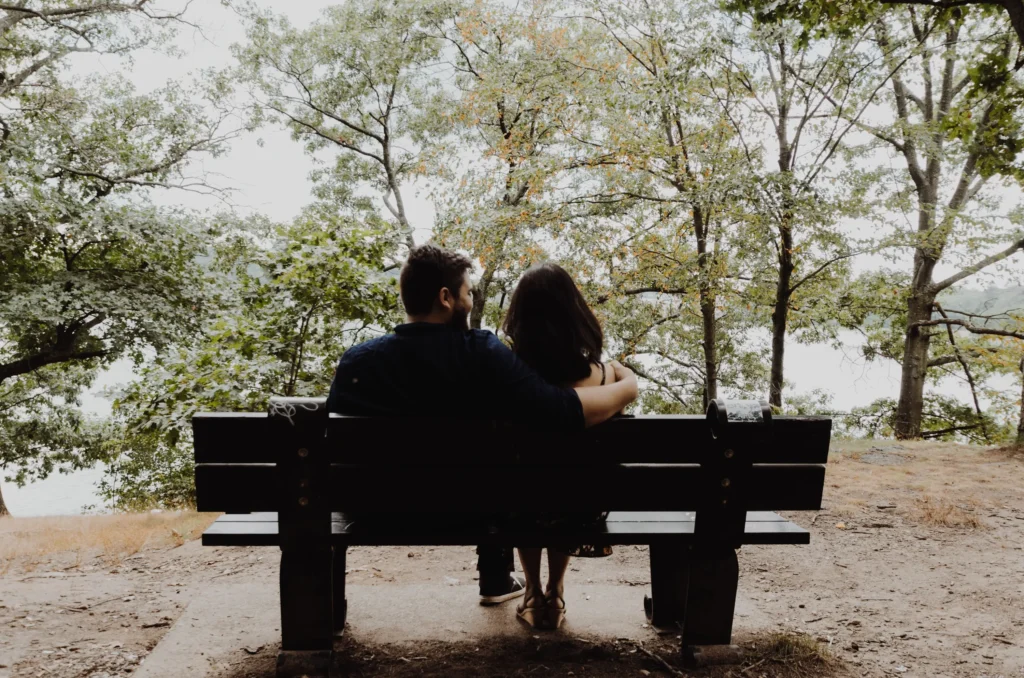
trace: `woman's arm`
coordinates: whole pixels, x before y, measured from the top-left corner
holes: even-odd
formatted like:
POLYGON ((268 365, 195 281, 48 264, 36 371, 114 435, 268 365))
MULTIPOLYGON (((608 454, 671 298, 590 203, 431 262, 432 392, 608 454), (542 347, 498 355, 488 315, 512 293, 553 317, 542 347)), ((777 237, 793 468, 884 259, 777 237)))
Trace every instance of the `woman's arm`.
POLYGON ((616 381, 615 373, 610 363, 604 363, 603 368, 601 364, 593 363, 591 366, 591 372, 589 376, 576 382, 571 384, 572 388, 606 385, 614 384, 616 381))
POLYGON ((603 422, 619 413, 624 407, 635 400, 638 395, 638 386, 635 374, 631 370, 612 360, 606 367, 611 369, 614 376, 615 382, 604 386, 582 386, 575 389, 582 405, 585 422, 585 426, 589 427, 603 422))

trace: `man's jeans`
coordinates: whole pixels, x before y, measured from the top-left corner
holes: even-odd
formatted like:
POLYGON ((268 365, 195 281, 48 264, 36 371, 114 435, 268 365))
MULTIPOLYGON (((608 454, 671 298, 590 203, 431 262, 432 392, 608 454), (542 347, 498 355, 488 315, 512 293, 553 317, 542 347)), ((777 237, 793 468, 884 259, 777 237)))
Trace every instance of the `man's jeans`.
POLYGON ((509 593, 509 575, 514 569, 513 549, 509 547, 497 546, 477 546, 478 561, 477 568, 479 572, 479 590, 481 596, 495 596, 509 593))

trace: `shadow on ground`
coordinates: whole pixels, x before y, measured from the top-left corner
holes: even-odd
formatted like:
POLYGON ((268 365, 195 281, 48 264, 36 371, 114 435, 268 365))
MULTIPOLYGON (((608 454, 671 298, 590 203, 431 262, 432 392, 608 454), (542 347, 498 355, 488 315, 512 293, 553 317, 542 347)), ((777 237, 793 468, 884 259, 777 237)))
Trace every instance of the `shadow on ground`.
MULTIPOLYGON (((369 645, 350 639, 340 642, 332 675, 350 678, 376 677, 401 678, 416 676, 443 676, 447 678, 535 676, 567 676, 605 678, 624 676, 683 676, 698 678, 845 678, 852 674, 820 644, 806 636, 772 634, 740 638, 743 659, 684 671, 680 658, 678 641, 667 639, 642 644, 630 641, 592 642, 581 639, 537 636, 524 639, 504 637, 478 643, 456 643, 430 642, 388 645, 369 645)), ((217 674, 217 678, 274 678, 276 648, 263 648, 257 655, 241 657, 217 674)))

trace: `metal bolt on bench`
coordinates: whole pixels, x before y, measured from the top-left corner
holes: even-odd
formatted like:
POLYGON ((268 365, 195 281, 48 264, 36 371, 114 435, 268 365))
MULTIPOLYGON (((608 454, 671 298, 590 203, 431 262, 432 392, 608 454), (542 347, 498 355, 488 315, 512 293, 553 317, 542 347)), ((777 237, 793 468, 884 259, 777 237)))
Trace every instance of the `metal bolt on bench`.
POLYGON ((828 417, 773 417, 768 405, 755 401, 712 401, 706 415, 620 417, 578 434, 561 434, 535 430, 524 422, 460 421, 466 440, 488 440, 486 448, 472 445, 423 453, 422 420, 327 415, 324 399, 273 398, 268 413, 197 413, 193 418, 198 510, 226 512, 203 534, 203 545, 279 546, 282 556, 280 571, 282 648, 278 663, 278 676, 329 676, 334 642, 346 623, 345 558, 349 545, 490 545, 535 547, 587 543, 650 546, 651 593, 643 602, 650 624, 680 630, 685 660, 700 663, 700 646, 730 645, 738 579, 737 549, 744 544, 808 544, 810 533, 772 511, 820 509, 831 429, 828 417), (496 526, 465 507, 496 514, 517 509, 515 492, 495 492, 489 480, 499 474, 511 489, 542 472, 565 491, 534 498, 536 511, 611 511, 606 524, 594 527, 548 529, 496 526))

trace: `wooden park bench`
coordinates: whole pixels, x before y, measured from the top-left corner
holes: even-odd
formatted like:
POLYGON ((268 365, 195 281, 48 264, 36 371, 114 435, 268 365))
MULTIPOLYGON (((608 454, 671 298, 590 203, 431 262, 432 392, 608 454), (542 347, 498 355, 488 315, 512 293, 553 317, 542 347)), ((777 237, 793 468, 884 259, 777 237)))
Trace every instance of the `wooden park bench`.
POLYGON ((643 601, 649 621, 656 627, 679 628, 684 648, 730 644, 738 578, 737 548, 745 544, 808 544, 809 532, 771 511, 820 509, 831 430, 830 418, 772 416, 768 405, 749 401, 713 401, 706 416, 642 416, 617 418, 581 433, 569 435, 527 430, 521 422, 458 421, 460 444, 431 442, 437 421, 327 415, 324 399, 274 398, 267 413, 197 413, 193 419, 198 510, 224 513, 202 536, 204 546, 277 546, 281 548, 280 582, 282 651, 278 659, 278 676, 327 675, 334 640, 346 623, 345 563, 348 546, 421 545, 493 545, 533 547, 586 543, 650 546, 651 594, 643 601), (523 509, 519 491, 542 473, 559 492, 531 497, 531 511, 612 511, 605 525, 588 528, 511 528, 475 516, 523 509), (365 521, 351 514, 389 514, 388 519, 365 521))

